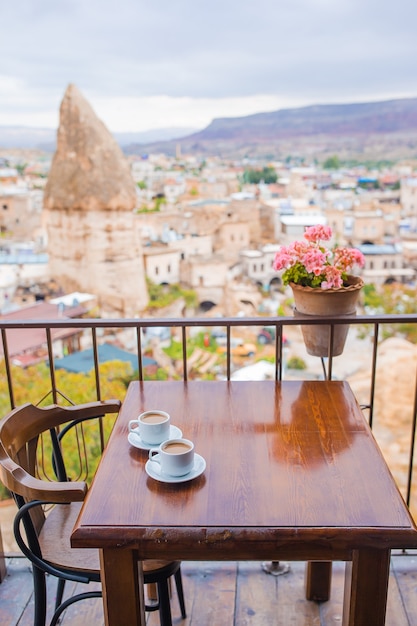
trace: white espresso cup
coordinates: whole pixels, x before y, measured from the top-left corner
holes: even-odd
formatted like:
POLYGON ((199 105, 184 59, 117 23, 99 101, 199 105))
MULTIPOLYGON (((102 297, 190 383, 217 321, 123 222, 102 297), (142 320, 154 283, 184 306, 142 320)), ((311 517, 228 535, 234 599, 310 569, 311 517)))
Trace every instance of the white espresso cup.
POLYGON ((136 420, 129 420, 129 431, 137 432, 144 443, 153 444, 159 444, 169 438, 170 432, 170 415, 164 411, 158 410, 149 410, 140 414, 136 420))
POLYGON ((149 450, 149 460, 160 464, 162 473, 173 476, 182 476, 189 473, 194 468, 194 444, 190 440, 179 438, 166 441, 160 444, 159 448, 149 450))

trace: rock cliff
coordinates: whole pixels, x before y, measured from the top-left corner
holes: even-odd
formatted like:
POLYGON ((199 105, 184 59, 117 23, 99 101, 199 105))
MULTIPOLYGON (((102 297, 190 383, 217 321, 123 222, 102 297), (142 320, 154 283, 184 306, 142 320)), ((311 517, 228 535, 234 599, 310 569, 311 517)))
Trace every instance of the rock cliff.
POLYGON ((134 316, 145 308, 148 300, 140 238, 137 223, 133 211, 136 205, 136 188, 127 162, 115 140, 75 85, 69 85, 61 102, 57 146, 45 190, 44 203, 51 276, 59 281, 65 289, 77 289, 94 293, 104 309, 121 316, 134 316))

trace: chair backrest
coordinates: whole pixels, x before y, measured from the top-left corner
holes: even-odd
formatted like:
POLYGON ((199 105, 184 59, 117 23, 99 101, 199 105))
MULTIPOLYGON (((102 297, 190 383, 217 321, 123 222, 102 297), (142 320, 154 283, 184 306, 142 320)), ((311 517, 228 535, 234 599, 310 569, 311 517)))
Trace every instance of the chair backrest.
MULTIPOLYGON (((0 421, 0 476, 3 483, 12 493, 22 497, 25 502, 33 500, 42 500, 55 503, 83 500, 88 487, 84 481, 67 482, 64 480, 58 481, 43 480, 36 476, 37 464, 37 451, 39 439, 43 433, 49 433, 54 441, 57 435, 57 429, 64 424, 81 421, 103 416, 108 413, 117 413, 120 409, 121 402, 117 400, 102 401, 73 406, 65 406, 53 405, 43 408, 28 404, 14 409, 0 421)), ((59 446, 55 450, 54 458, 56 462, 56 454, 60 455, 59 446)))

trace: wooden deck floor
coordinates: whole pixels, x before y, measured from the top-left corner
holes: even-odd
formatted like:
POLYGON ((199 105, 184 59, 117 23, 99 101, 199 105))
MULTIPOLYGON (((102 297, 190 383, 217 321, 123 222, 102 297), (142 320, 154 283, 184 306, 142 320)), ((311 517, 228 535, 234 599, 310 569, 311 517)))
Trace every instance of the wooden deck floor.
MULTIPOLYGON (((175 591, 171 602, 174 625, 187 626, 291 626, 334 626, 341 623, 344 576, 344 563, 333 563, 332 591, 330 601, 320 604, 304 600, 304 563, 290 563, 290 573, 276 578, 264 573, 259 562, 240 562, 210 563, 184 562, 182 567, 187 613, 186 620, 181 619, 175 591)), ((396 552, 392 558, 386 626, 417 626, 417 551, 407 555, 396 552)), ((8 575, 0 586, 0 625, 5 626, 33 626, 33 607, 31 571, 27 560, 20 558, 8 559, 8 575)), ((81 601, 69 609, 62 620, 63 626, 101 626, 103 622, 101 600, 81 601)), ((158 613, 148 614, 148 626, 159 625, 158 613)), ((49 596, 53 601, 54 585, 49 596)), ((73 593, 75 586, 67 591, 73 593)))

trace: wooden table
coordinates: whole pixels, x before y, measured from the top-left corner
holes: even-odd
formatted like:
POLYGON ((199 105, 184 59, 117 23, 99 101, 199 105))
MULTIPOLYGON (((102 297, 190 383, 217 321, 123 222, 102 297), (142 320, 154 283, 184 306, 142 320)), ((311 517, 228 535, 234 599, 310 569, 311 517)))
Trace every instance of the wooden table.
POLYGON ((104 605, 107 626, 135 626, 144 624, 142 570, 140 560, 150 558, 190 560, 298 560, 316 562, 338 560, 347 560, 343 625, 385 624, 390 548, 417 547, 417 531, 347 382, 273 382, 137 382, 130 384, 123 406, 72 536, 73 547, 100 547, 104 605), (128 444, 128 421, 143 411, 155 408, 169 411, 173 424, 182 429, 184 436, 195 441, 196 450, 208 462, 204 474, 190 482, 175 485, 157 482, 146 474, 144 466, 149 454, 128 444))

